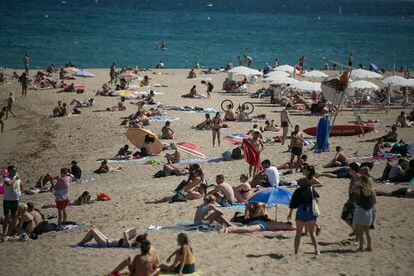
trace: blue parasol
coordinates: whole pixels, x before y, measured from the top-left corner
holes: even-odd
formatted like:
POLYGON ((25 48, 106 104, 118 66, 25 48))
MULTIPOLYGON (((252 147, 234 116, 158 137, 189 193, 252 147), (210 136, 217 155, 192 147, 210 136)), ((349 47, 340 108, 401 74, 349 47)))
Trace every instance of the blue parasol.
POLYGON ((290 203, 293 192, 285 189, 274 187, 271 188, 265 189, 257 192, 253 196, 248 199, 248 202, 258 202, 268 204, 272 204, 289 205, 290 203))

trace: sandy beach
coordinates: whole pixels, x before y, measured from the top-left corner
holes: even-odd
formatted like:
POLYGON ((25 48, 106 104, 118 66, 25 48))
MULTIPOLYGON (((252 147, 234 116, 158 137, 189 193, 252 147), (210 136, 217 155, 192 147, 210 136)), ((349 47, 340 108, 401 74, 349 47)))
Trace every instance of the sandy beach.
MULTIPOLYGON (((132 146, 125 134, 127 128, 120 126, 121 118, 134 113, 137 107, 126 102, 127 110, 116 112, 92 112, 95 110, 115 106, 120 98, 95 96, 93 91, 109 80, 109 69, 84 69, 95 74, 95 78, 77 78, 73 83, 86 85, 84 94, 56 93, 57 90, 29 90, 27 97, 20 97, 20 87, 15 79, 8 78, 6 84, 0 86, 0 102, 4 102, 10 92, 14 92, 16 99, 14 110, 17 116, 5 120, 5 133, 0 134, 0 168, 15 164, 26 187, 33 185, 39 177, 47 172, 57 173, 61 167, 70 167, 71 160, 76 160, 83 171, 83 177, 92 181, 82 184, 71 184, 70 189, 71 198, 75 199, 85 190, 93 195, 103 191, 113 196, 111 201, 67 208, 69 220, 84 223, 85 227, 66 232, 52 232, 41 235, 38 240, 0 243, 1 275, 106 275, 126 257, 138 254, 139 250, 116 248, 81 248, 75 246, 92 226, 112 238, 120 238, 123 231, 136 226, 138 233, 148 232, 150 240, 163 261, 176 249, 177 231, 168 230, 152 231, 146 229, 151 225, 172 226, 194 218, 195 208, 202 200, 171 204, 145 205, 144 201, 171 195, 174 189, 186 176, 173 176, 155 179, 151 177, 165 165, 164 153, 148 159, 157 161, 150 165, 146 162, 110 163, 112 167, 121 166, 123 170, 99 175, 91 173, 99 167, 98 159, 113 157, 124 144, 132 146), (55 118, 49 118, 59 99, 69 104, 74 97, 82 101, 95 97, 96 107, 81 109, 81 115, 55 118)), ((318 238, 321 255, 315 258, 309 237, 303 237, 299 255, 293 253, 294 232, 263 232, 252 234, 221 234, 215 231, 205 232, 187 231, 196 256, 198 269, 205 275, 410 275, 414 269, 413 199, 389 197, 378 197, 376 226, 372 233, 373 252, 356 253, 357 245, 344 246, 338 243, 348 238, 350 229, 340 218, 342 208, 347 199, 349 179, 319 178, 325 187, 319 188, 321 216, 318 220, 323 230, 318 238)), ((196 106, 220 110, 222 100, 231 99, 236 105, 247 101, 255 103, 255 114, 262 114, 280 124, 280 106, 269 104, 269 99, 256 99, 220 92, 226 73, 210 75, 215 88, 211 99, 184 99, 179 96, 186 93, 195 85, 200 93, 205 94, 205 87, 197 80, 187 79, 188 69, 168 69, 140 72, 141 76, 147 75, 151 78, 149 90, 165 93, 154 98, 165 105, 196 106), (156 83, 167 87, 154 87, 156 83)), ((403 109, 392 108, 389 113, 374 111, 361 115, 363 119, 380 120, 375 126, 376 131, 361 137, 331 137, 330 142, 331 152, 312 153, 307 146, 308 163, 315 165, 318 171, 323 171, 322 166, 332 159, 334 146, 341 145, 349 156, 355 153, 371 156, 374 144, 362 141, 384 135, 403 109)), ((203 121, 204 114, 197 112, 167 111, 168 116, 180 119, 171 123, 178 137, 177 142, 192 142, 204 148, 210 157, 220 157, 222 153, 236 147, 223 139, 220 147, 212 148, 211 131, 197 131, 190 127, 203 121)), ((248 164, 243 160, 201 164, 208 183, 214 183, 216 174, 224 174, 227 182, 233 185, 238 184, 240 174, 248 172, 248 164)), ((284 152, 287 147, 276 144, 266 146, 261 159, 270 159, 276 166, 289 161, 290 153, 284 152)), ((320 117, 303 115, 300 111, 291 111, 292 125, 298 124, 302 129, 316 125, 320 117)), ((256 122, 230 122, 230 128, 222 129, 222 137, 229 134, 245 133, 256 123, 263 126, 264 120, 256 122)), ((33 201, 37 207, 55 202, 52 192, 36 195, 23 195, 22 202, 33 201)), ((414 128, 398 128, 399 137, 408 143, 413 143, 414 128)), ((338 115, 337 124, 356 120, 351 110, 346 108, 338 115)), ((371 173, 376 177, 380 177, 387 161, 379 161, 371 173)), ((375 190, 390 191, 407 186, 375 184, 375 190)), ((145 128, 159 134, 164 123, 155 121, 145 128)), ((289 210, 287 206, 279 206, 278 219, 285 222, 289 210)), ((243 209, 222 209, 229 220, 237 210, 243 213, 243 209)), ((286 181, 299 179, 302 175, 298 173, 281 178, 286 181)), ((257 85, 251 85, 251 92, 268 85, 260 80, 257 85)), ((47 215, 55 215, 57 211, 53 208, 41 210, 47 215)), ((264 138, 271 138, 272 134, 265 131, 264 138)), ((270 209, 270 216, 274 217, 274 209, 270 209)), ((5 75, 10 75, 12 70, 7 69, 5 75)))

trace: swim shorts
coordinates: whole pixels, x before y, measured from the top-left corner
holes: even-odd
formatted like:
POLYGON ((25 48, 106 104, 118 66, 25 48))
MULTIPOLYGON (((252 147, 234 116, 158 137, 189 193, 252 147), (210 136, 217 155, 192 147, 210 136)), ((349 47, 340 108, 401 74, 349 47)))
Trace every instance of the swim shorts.
POLYGON ((69 204, 69 200, 67 198, 66 200, 60 201, 56 201, 56 208, 60 211, 64 210, 69 204))
POLYGON ((302 148, 298 147, 292 147, 291 152, 293 155, 297 156, 301 156, 302 154, 302 148))
POLYGON ((15 200, 3 200, 3 205, 4 215, 7 216, 17 216, 18 208, 19 201, 15 200))

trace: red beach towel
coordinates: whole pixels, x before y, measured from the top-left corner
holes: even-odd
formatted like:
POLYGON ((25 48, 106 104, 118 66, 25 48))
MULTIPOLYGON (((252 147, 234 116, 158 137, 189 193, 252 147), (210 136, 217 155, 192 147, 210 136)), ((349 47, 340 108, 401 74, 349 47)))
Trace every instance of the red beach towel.
POLYGON ((258 172, 261 172, 262 170, 260 157, 260 153, 257 152, 252 144, 246 139, 244 139, 242 143, 242 149, 247 163, 252 166, 256 166, 258 172))

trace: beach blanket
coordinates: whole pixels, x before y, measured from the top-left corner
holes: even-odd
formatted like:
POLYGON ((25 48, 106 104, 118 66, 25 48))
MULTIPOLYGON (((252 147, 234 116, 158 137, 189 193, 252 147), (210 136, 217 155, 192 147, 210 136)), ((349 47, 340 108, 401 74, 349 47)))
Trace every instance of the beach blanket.
POLYGON ((180 119, 181 118, 177 118, 165 116, 153 116, 155 117, 150 117, 150 122, 164 122, 171 121, 169 122, 175 121, 180 119))
POLYGON ((257 152, 252 144, 246 139, 244 139, 242 143, 242 148, 246 162, 251 166, 255 166, 256 167, 258 172, 261 172, 262 170, 261 164, 260 153, 257 152))
POLYGON ((214 157, 212 158, 205 159, 197 158, 190 158, 179 160, 181 161, 177 164, 187 164, 204 163, 217 163, 223 161, 223 158, 221 157, 214 157))
MULTIPOLYGON (((131 163, 135 162, 144 161, 148 159, 148 157, 141 157, 143 158, 135 159, 107 159, 107 162, 110 163, 131 163)), ((99 162, 100 162, 105 159, 98 159, 100 160, 96 160, 99 162)))
MULTIPOLYGON (((206 114, 216 114, 218 111, 212 108, 206 108, 202 110, 189 110, 184 112, 189 113, 193 113, 198 112, 206 114)), ((218 112, 221 113, 223 112, 218 112)))
POLYGON ((238 203, 228 206, 224 207, 218 204, 214 207, 220 208, 227 209, 245 209, 245 204, 243 203, 238 203))

